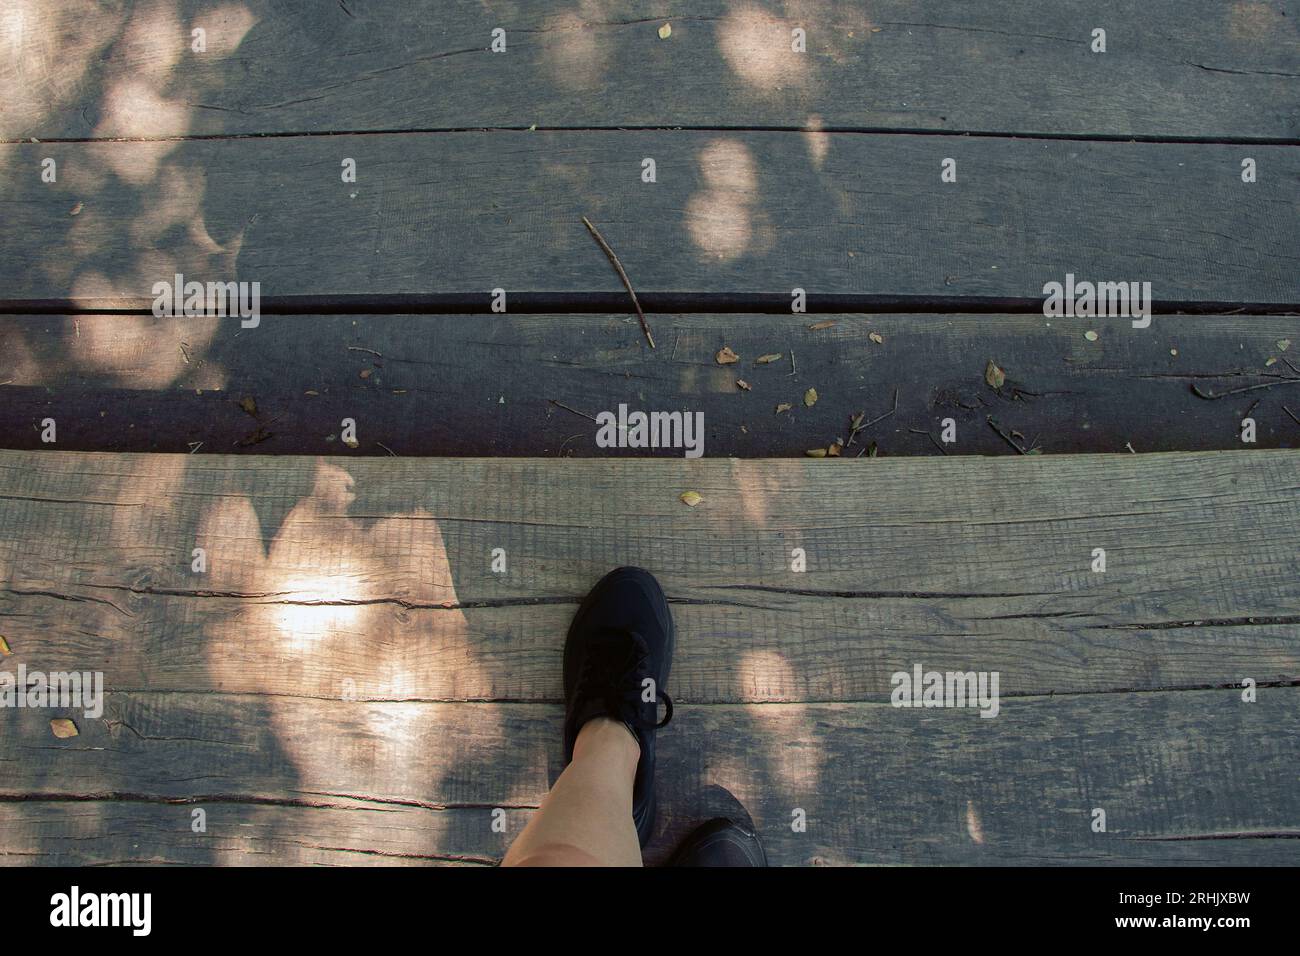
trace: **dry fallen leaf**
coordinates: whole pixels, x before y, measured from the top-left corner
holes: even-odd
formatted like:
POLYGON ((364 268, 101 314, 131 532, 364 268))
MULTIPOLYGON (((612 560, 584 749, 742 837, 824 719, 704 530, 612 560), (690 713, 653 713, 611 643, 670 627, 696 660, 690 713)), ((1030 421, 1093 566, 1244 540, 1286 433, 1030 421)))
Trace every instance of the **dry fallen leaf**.
POLYGON ((680 499, 683 503, 690 507, 696 507, 703 499, 701 495, 694 491, 688 491, 681 494, 680 499))
POLYGON ((775 413, 778 414, 787 411, 792 407, 790 403, 781 403, 775 406, 775 413))
POLYGON ((257 429, 252 433, 239 440, 237 444, 242 447, 246 447, 257 444, 272 437, 272 433, 266 430, 265 427, 259 425, 257 429))
POLYGON ((882 344, 884 340, 882 335, 877 332, 873 332, 869 333, 869 339, 874 343, 878 344, 882 344))
POLYGON ((672 31, 670 23, 664 23, 658 30, 658 36, 662 39, 666 39, 670 37, 672 31))
POLYGON ((985 379, 989 386, 995 389, 1000 389, 1005 382, 1005 372, 1000 368, 991 360, 989 360, 986 367, 985 374, 985 379))
POLYGON ((806 456, 816 458, 823 458, 827 456, 827 450, 824 448, 816 448, 814 449, 810 449, 805 452, 806 456))
POLYGON ((805 406, 812 407, 818 401, 818 394, 815 388, 810 388, 805 393, 803 399, 805 406))
POLYGON ((756 364, 768 364, 780 360, 782 357, 782 353, 771 353, 760 356, 756 361, 756 364))
POLYGON ((736 379, 736 385, 740 388, 747 391, 752 389, 749 383, 742 379, 736 379))
POLYGON ((739 356, 729 347, 725 346, 715 354, 715 360, 719 365, 732 364, 739 360, 739 356))
POLYGON ((82 202, 78 202, 72 209, 70 212, 70 216, 76 216, 80 214, 84 208, 84 204, 82 202))
POLYGON ((1084 333, 1085 340, 1086 339, 1089 341, 1097 341, 1099 337, 1098 333, 1094 330, 1089 330, 1084 333))
POLYGON ((369 368, 361 370, 359 374, 361 379, 368 379, 373 373, 373 369, 369 368))
POLYGON ((1290 339, 1281 339, 1276 342, 1277 347, 1282 351, 1287 351, 1292 343, 1290 339))
POLYGON ((836 324, 835 320, 824 320, 826 321, 821 321, 808 326, 809 329, 814 331, 826 329, 832 327, 836 324))
POLYGON ((359 441, 354 437, 346 436, 342 438, 344 444, 351 448, 355 448, 359 447, 359 441))
POLYGON ((50 726, 54 736, 60 739, 65 739, 78 736, 79 732, 75 724, 72 720, 65 718, 55 718, 50 720, 50 726))
POLYGON ((313 389, 309 389, 304 392, 305 395, 310 396, 318 396, 319 392, 313 389))
POLYGON ((0 634, 0 656, 9 656, 12 652, 10 647, 5 638, 0 634))
POLYGON ((246 396, 239 401, 239 406, 247 413, 254 416, 257 416, 257 406, 255 400, 250 396, 246 396))
POLYGON ((1269 357, 1265 363, 1266 367, 1274 365, 1277 361, 1277 357, 1269 357))
POLYGON ((843 445, 837 441, 830 445, 827 451, 828 456, 833 457, 840 457, 843 445))

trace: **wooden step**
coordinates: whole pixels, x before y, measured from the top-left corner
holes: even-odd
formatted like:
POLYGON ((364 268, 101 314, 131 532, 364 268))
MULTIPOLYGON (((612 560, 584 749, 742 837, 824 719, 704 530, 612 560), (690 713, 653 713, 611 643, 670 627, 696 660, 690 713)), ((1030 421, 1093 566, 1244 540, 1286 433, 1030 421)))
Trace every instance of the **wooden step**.
POLYGON ((3 25, 0 84, 12 94, 0 121, 2 138, 156 137, 495 127, 833 127, 1076 135, 1297 138, 1297 8, 1290 1, 1222 3, 1217 0, 1149 0, 1140 4, 1083 0, 974 4, 957 0, 874 0, 868 7, 841 0, 813 0, 795 5, 767 0, 670 0, 541 6, 473 0, 444 0, 434 8, 304 0, 250 0, 196 11, 162 2, 108 5, 82 0, 45 4, 24 0, 3 25), (491 51, 495 30, 504 31, 504 53, 491 51), (1094 52, 1096 29, 1105 30, 1106 52, 1094 52), (805 53, 794 52, 795 30, 804 30, 805 53), (202 53, 195 50, 194 29, 204 29, 202 53))
POLYGON ((10 710, 0 742, 0 816, 8 860, 227 862, 492 862, 509 842, 489 825, 498 806, 516 834, 559 770, 560 656, 566 623, 581 596, 609 567, 638 563, 661 578, 679 624, 679 650, 668 690, 682 704, 661 745, 664 820, 650 859, 661 859, 684 831, 734 798, 749 808, 777 862, 1285 862, 1300 810, 1293 784, 1300 620, 1300 452, 831 461, 610 461, 183 456, 0 452, 0 629, 11 651, 5 669, 102 671, 109 696, 102 719, 61 711, 10 710), (897 673, 924 670, 1000 673, 999 711, 891 707, 897 673), (193 808, 210 811, 215 822, 205 843, 188 830, 193 808), (75 719, 80 736, 53 739, 50 716, 75 719), (1108 832, 1092 832, 1093 809, 1107 810, 1108 832), (808 832, 791 831, 793 810, 807 811, 808 832), (203 548, 207 571, 193 573, 194 548, 203 548), (504 549, 505 572, 492 572, 493 549, 504 549), (1244 679, 1256 682, 1258 701, 1243 701, 1244 679), (1106 549, 1106 571, 1094 572, 1095 548, 1106 549), (704 497, 693 509, 679 499, 690 489, 704 497), (799 548, 808 570, 791 570, 799 548))
POLYGON ((794 457, 848 438, 853 417, 863 415, 849 458, 874 447, 879 456, 1061 454, 1280 448, 1300 446, 1300 322, 1293 316, 1159 316, 1148 330, 1134 330, 1125 319, 1052 319, 1023 315, 654 315, 648 318, 660 347, 650 351, 634 315, 384 315, 266 316, 256 329, 242 329, 239 320, 110 315, 0 316, 0 447, 42 449, 40 422, 54 418, 60 450, 218 453, 587 457, 684 454, 683 449, 623 449, 598 445, 596 416, 619 409, 703 413, 705 457, 794 457), (358 424, 358 447, 350 452, 337 440, 345 417, 358 424), (985 376, 992 361, 1006 379, 996 390, 985 376), (1255 422, 1254 442, 1243 442, 1243 419, 1255 422), (730 365, 716 361, 724 346, 740 357, 730 365))

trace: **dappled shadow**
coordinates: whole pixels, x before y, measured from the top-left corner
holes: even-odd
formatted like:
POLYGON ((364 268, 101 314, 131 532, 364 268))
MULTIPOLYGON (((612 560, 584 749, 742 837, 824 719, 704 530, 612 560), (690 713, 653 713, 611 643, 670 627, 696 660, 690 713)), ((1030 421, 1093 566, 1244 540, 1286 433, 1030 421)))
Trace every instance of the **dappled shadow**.
MULTIPOLYGON (((486 311, 491 288, 562 298, 579 290, 624 305, 623 285, 580 223, 585 214, 598 223, 642 293, 756 295, 784 309, 793 288, 850 295, 1032 295, 1069 269, 1124 276, 1135 262, 1165 261, 1169 231, 1231 217, 1265 228, 1281 214, 1277 194, 1180 191, 1148 217, 1129 216, 1133 196, 1105 184, 1141 189, 1167 176, 1137 153, 974 138, 960 143, 978 167, 996 171, 970 189, 938 190, 935 137, 892 137, 877 150, 854 132, 833 132, 839 48, 823 35, 829 25, 865 51, 892 31, 847 2, 730 3, 676 18, 668 40, 620 4, 587 0, 544 12, 516 3, 464 4, 433 25, 418 8, 387 11, 327 4, 292 31, 294 4, 172 2, 44 7, 25 0, 6 9, 0 65, 29 81, 5 114, 6 136, 177 137, 125 142, 9 142, 0 147, 0 195, 14 219, 0 240, 5 296, 55 308, 149 308, 155 283, 174 279, 257 282, 265 299, 295 309, 309 295, 331 309, 399 293, 486 311), (682 100, 709 82, 756 109, 778 98, 791 131, 590 129, 576 118, 545 113, 558 88, 571 108, 617 104, 634 114, 649 102, 682 100), (375 120, 375 103, 437 109, 513 110, 508 130, 452 132, 428 115, 425 135, 223 137, 250 132, 316 133, 399 128, 375 120), (666 90, 625 67, 649 56, 693 64, 666 90), (489 52, 489 25, 506 23, 511 53, 489 52), (791 50, 791 31, 810 25, 807 53, 791 50), (344 155, 359 161, 359 182, 341 180, 344 155), (478 93, 470 106, 445 89, 449 81, 478 93), (59 163, 56 182, 39 180, 44 157, 59 163), (657 161, 657 181, 641 181, 644 159, 657 161), (188 44, 196 28, 207 31, 202 54, 188 44), (1099 186, 1065 191, 1064 175, 1099 186), (53 80, 59 44, 68 58, 53 80), (1089 223, 1112 239, 1089 238, 1089 223)), ((1242 447, 1237 425, 1258 398, 1256 447, 1285 447, 1297 441, 1278 389, 1242 394, 1229 415, 1188 388, 1203 377, 1222 391, 1244 376, 1260 387, 1286 376, 1283 320, 1247 323, 1205 339, 1172 328, 1147 336, 1115 336, 1127 320, 1100 323, 1099 344, 1080 344, 1083 327, 1002 316, 960 328, 908 321, 811 338, 802 318, 757 334, 739 320, 712 340, 679 343, 678 328, 650 353, 636 327, 611 316, 600 328, 601 348, 572 320, 516 336, 513 314, 446 336, 412 331, 413 348, 371 369, 362 357, 385 316, 346 320, 357 333, 322 357, 307 330, 342 340, 337 316, 269 316, 254 330, 236 320, 121 318, 116 323, 25 315, 0 319, 3 445, 32 448, 47 415, 66 422, 65 449, 327 453, 345 417, 369 422, 362 453, 600 455, 585 424, 551 400, 590 416, 624 401, 709 411, 711 454, 796 455, 833 443, 857 411, 888 409, 895 387, 906 384, 881 454, 1013 454, 1040 439, 1043 451, 1142 451, 1242 447), (711 356, 749 334, 756 354, 787 354, 791 372, 779 387, 720 368, 711 356), (990 356, 1007 368, 1012 387, 993 394, 982 377, 990 356), (961 441, 944 449, 932 437, 948 416, 960 425, 961 441), (828 398, 815 408, 798 406, 809 385, 828 398), (264 411, 250 418, 236 404, 249 395, 264 411), (963 347, 974 333, 988 346, 982 355, 963 347), (1024 437, 1008 444, 987 420, 1024 437), (576 381, 590 402, 567 394, 576 381)), ((1206 226, 1193 254, 1171 259, 1192 292, 1287 290, 1293 282, 1284 262, 1206 226), (1202 259, 1230 270, 1205 280, 1202 259)), ((934 47, 966 32, 898 21, 898 30, 934 47)), ((1237 32, 1258 31, 1258 14, 1236 12, 1237 32)))
MULTIPOLYGON (((1266 831, 1291 813, 1289 790, 1272 785, 1293 767, 1294 738, 1251 732, 1257 721, 1295 722, 1284 695, 1241 709, 1234 690, 1095 694, 1120 687, 1213 686, 1242 671, 1294 680, 1298 660, 1286 626, 1258 623, 1194 634, 1130 626, 1169 612, 1170 592, 1140 586, 1177 565, 1189 581, 1232 577, 1235 612, 1275 618, 1294 596, 1294 568, 1240 561, 1259 541, 1224 515, 1242 516, 1223 475, 1221 513, 1215 554, 1179 551, 1176 520, 1124 555, 1103 585, 1080 570, 1063 586, 1053 541, 993 551, 982 516, 1016 505, 1035 525, 1062 520, 1054 498, 987 483, 984 503, 905 493, 886 472, 860 487, 830 479, 836 463, 768 462, 763 467, 713 464, 691 475, 706 503, 688 511, 677 498, 678 466, 639 462, 634 495, 627 466, 614 463, 347 461, 341 459, 124 456, 96 460, 48 453, 37 470, 9 454, 0 480, 0 619, 15 662, 46 669, 103 669, 111 696, 103 721, 78 718, 80 737, 52 742, 45 712, 9 712, 0 748, 8 796, 39 794, 41 799, 0 801, 11 850, 62 861, 271 862, 495 861, 560 773, 561 651, 568 621, 582 595, 610 567, 637 563, 661 577, 681 634, 668 690, 682 706, 660 742, 661 829, 646 858, 658 862, 691 826, 721 810, 710 787, 724 788, 750 812, 776 862, 995 862, 1168 853, 1165 859, 1203 859, 1203 847, 1089 844, 1088 811, 1100 801, 1126 809, 1127 835, 1205 832, 1227 824, 1266 831), (913 665, 1003 672, 1003 712, 993 721, 974 711, 891 708, 891 674, 913 665), (809 493, 816 473, 863 514, 847 515, 809 493), (1191 733, 1205 707, 1214 706, 1221 733, 1191 733), (61 830, 56 809, 95 795, 61 830), (210 809, 207 833, 190 831, 190 812, 210 809), (811 552, 807 573, 791 572, 793 548, 811 552), (1215 801, 1192 797, 1186 779, 1214 788, 1215 801), (202 548, 206 570, 195 572, 193 548, 202 548)), ((1081 541, 1109 533, 1113 515, 1075 518, 1081 541)))
MULTIPOLYGON (((923 651, 935 665, 966 666, 972 652, 1036 669, 1030 691, 1166 689, 1172 672, 1201 687, 1237 680, 1246 663, 1293 680, 1297 663, 1288 625, 1232 621, 1234 634, 1187 659, 1188 637, 1129 625, 1165 621, 1181 594, 1139 590, 1140 572, 1098 597, 1083 574, 1063 576, 1032 543, 1062 517, 1042 508, 1010 533, 983 513, 996 481, 937 518, 948 484, 874 505, 868 470, 831 513, 808 508, 809 473, 799 461, 715 477, 691 534, 667 534, 684 488, 616 482, 613 467, 576 473, 558 490, 547 465, 460 462, 433 482, 420 462, 115 457, 91 468, 54 454, 15 478, 0 508, 0 616, 16 662, 105 670, 113 697, 104 721, 81 722, 81 737, 51 744, 45 713, 5 715, 6 796, 2 809, 19 852, 56 860, 192 862, 493 861, 559 773, 560 649, 571 610, 605 569, 639 563, 661 576, 682 624, 683 644, 669 689, 684 705, 663 746, 664 823, 650 858, 735 795, 785 862, 971 861, 982 846, 1010 854, 1085 845, 1084 796, 1143 798, 1175 812, 1145 816, 1130 832, 1212 829, 1217 819, 1176 787, 1210 767, 1220 788, 1255 779, 1245 757, 1198 742, 1197 709, 1147 700, 1058 712, 1032 702, 1025 726, 888 710, 889 675, 923 651), (790 550, 817 541, 826 551, 807 578, 791 578, 790 550), (1162 747, 1128 739, 1137 717, 1169 730, 1162 747), (1059 644, 1052 620, 1098 622, 1059 644), (189 812, 216 803, 208 833, 192 832, 189 812), (790 826, 801 810, 812 824, 807 836, 790 826), (491 569, 499 546, 511 570, 491 569)), ((904 255, 921 212, 887 206, 904 170, 934 164, 920 146, 863 161, 807 102, 830 93, 826 54, 788 52, 791 24, 816 19, 870 32, 851 3, 784 3, 778 19, 743 1, 675 21, 673 44, 705 36, 693 89, 723 83, 741 109, 731 127, 779 106, 799 133, 526 134, 527 126, 589 125, 592 94, 633 90, 630 113, 658 121, 666 93, 617 68, 641 55, 667 55, 618 5, 585 0, 558 12, 484 3, 473 42, 459 39, 412 7, 389 16, 330 3, 289 33, 275 3, 42 4, 13 0, 0 15, 5 68, 26 79, 4 106, 3 135, 145 139, 139 142, 10 143, 0 148, 16 268, 4 294, 90 309, 148 300, 153 283, 173 276, 264 281, 268 295, 488 290, 508 268, 532 289, 621 288, 578 221, 596 218, 641 288, 688 292, 758 276, 781 293, 803 280, 788 262, 828 221, 846 225, 829 272, 855 291, 875 291, 865 260, 933 280, 962 279, 951 249, 904 255), (388 113, 370 108, 392 73, 410 77, 392 102, 432 129, 448 118, 432 90, 449 74, 470 77, 486 124, 518 131, 348 139, 379 182, 342 188, 338 139, 297 137, 216 141, 166 138, 247 133, 386 129, 388 113), (499 13, 538 25, 511 30, 521 61, 492 62, 485 31, 499 13), (398 63, 367 58, 365 27, 410 34, 398 63), (513 103, 481 94, 517 68, 548 76, 513 103), (514 151, 528 159, 524 180, 503 190, 499 163, 514 151), (660 181, 640 183, 641 149, 610 150, 654 143, 660 181), (33 188, 30 173, 47 153, 60 162, 58 181, 33 188), (204 59, 188 54, 184 37, 197 22, 208 31, 204 59), (517 248, 522 234, 531 255, 507 266, 485 251, 517 248)), ((366 454, 389 454, 386 427, 412 442, 436 432, 443 450, 495 451, 520 421, 448 413, 460 389, 496 410, 519 369, 488 361, 512 347, 571 376, 577 361, 521 321, 525 346, 482 331, 474 361, 441 358, 438 326, 343 334, 335 320, 330 356, 310 355, 314 316, 268 318, 262 339, 230 319, 118 316, 7 318, 0 382, 21 412, 13 443, 37 444, 35 424, 52 408, 66 439, 55 447, 158 447, 147 409, 185 402, 190 418, 165 436, 169 451, 280 451, 273 433, 297 428, 294 451, 340 450, 342 418, 360 418, 366 454), (413 408, 359 404, 411 389, 426 393, 413 408), (341 397, 314 418, 301 410, 334 387, 341 397), (308 342, 277 354, 267 342, 308 342)), ((649 365, 634 324, 608 321, 589 371, 591 403, 645 396, 640 376, 667 375, 678 403, 739 388, 711 357, 722 344, 696 329, 678 366, 666 338, 649 365)), ((1281 620, 1295 588, 1290 550, 1258 569, 1258 547, 1221 513, 1235 550, 1198 557, 1186 581, 1234 579, 1233 602, 1281 620)), ((998 229, 1010 255, 1037 262, 1036 220, 1010 179, 965 210, 937 217, 942 226, 998 229)), ((1014 455, 983 427, 985 393, 981 358, 912 401, 927 428, 939 408, 966 408, 987 449, 1014 455)), ((810 431, 784 440, 786 455, 831 442, 860 407, 857 378, 810 431)), ((1227 794, 1235 825, 1275 826, 1292 808, 1280 786, 1252 806, 1243 785, 1227 794)), ((1264 773, 1283 780, 1290 745, 1265 742, 1264 773)), ((880 345, 857 323, 843 365, 880 345)), ((1257 37, 1259 16, 1238 4, 1234 30, 1257 37)), ((1111 535, 1127 514, 1117 506, 1087 527, 1111 535)), ((1111 398, 1127 409, 1155 393, 1113 388, 1111 398)), ((1138 552, 1131 562, 1154 580, 1163 569, 1138 552)), ((972 326, 944 347, 965 351, 972 326)), ((1003 499, 999 519, 1028 505, 1003 499)))

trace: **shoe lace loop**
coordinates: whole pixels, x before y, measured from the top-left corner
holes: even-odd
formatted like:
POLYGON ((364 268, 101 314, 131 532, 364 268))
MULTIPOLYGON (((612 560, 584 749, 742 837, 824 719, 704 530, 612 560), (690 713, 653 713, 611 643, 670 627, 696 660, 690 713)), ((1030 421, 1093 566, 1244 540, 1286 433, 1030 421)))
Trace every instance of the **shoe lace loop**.
POLYGON ((643 717, 642 706, 651 702, 642 699, 642 685, 637 675, 644 674, 649 657, 649 651, 643 637, 636 631, 612 628, 608 636, 616 639, 602 641, 586 655, 578 678, 579 696, 589 696, 601 699, 608 714, 634 727, 642 729, 658 729, 667 725, 673 716, 673 703, 671 697, 656 686, 655 705, 661 700, 666 708, 664 718, 657 723, 643 717))

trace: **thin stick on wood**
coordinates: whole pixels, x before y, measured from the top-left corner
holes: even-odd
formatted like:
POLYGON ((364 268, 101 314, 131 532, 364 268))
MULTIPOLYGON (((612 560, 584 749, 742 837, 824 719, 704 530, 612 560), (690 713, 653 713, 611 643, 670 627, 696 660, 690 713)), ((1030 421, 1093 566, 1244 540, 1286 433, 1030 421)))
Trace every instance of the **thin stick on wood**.
POLYGON ((372 349, 361 347, 351 346, 347 346, 347 350, 363 352, 371 354, 381 358, 384 356, 381 353, 372 349))
POLYGON ((1288 416, 1300 426, 1300 420, 1286 405, 1281 406, 1288 416))
POLYGON ((642 330, 645 335, 649 345, 652 349, 656 347, 646 319, 629 279, 618 258, 612 249, 594 225, 587 217, 583 216, 582 221, 591 233, 607 256, 616 271, 629 294, 636 309, 642 330))
POLYGON ((1275 387, 1282 385, 1300 383, 1300 378, 1283 378, 1278 381, 1239 388, 1216 394, 1212 393, 1202 392, 1194 382, 1191 386, 1191 390, 1200 398, 1207 400, 1218 400, 1236 394, 1275 387))
POLYGON ((563 409, 571 412, 599 424, 598 420, 592 416, 586 414, 563 403, 553 399, 548 399, 549 402, 563 409))
POLYGON ((1027 454, 1026 450, 1015 442, 1011 436, 1006 432, 989 416, 985 418, 991 428, 1020 454, 1023 455, 1027 454))
POLYGON ((391 449, 387 446, 381 442, 375 442, 378 446, 388 452, 392 457, 398 457, 396 453, 391 449))
POLYGON ((852 430, 854 435, 858 432, 863 430, 875 424, 896 413, 897 409, 898 395, 898 389, 896 388, 893 394, 893 403, 890 410, 865 423, 852 430))
POLYGON ((948 453, 944 447, 931 433, 926 430, 921 429, 909 428, 908 431, 917 434, 924 434, 935 446, 945 457, 948 453))

